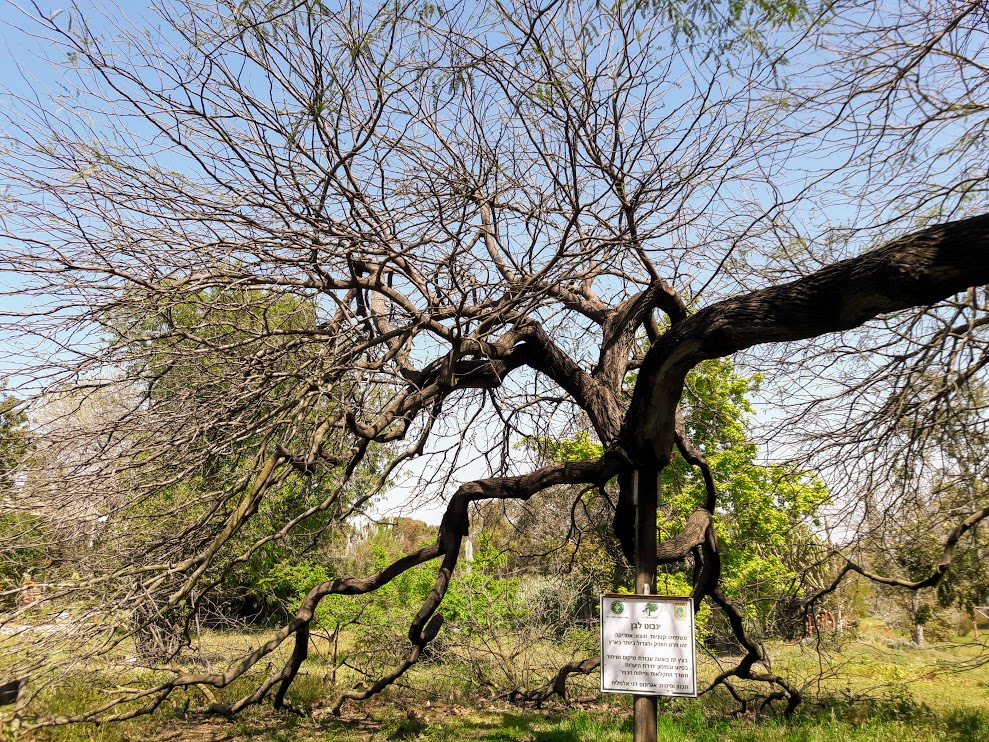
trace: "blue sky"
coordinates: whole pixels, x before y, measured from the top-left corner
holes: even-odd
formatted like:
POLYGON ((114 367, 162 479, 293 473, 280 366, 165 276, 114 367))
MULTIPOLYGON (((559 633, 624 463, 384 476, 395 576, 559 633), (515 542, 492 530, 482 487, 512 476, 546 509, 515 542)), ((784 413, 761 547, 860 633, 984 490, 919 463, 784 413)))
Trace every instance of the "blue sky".
MULTIPOLYGON (((17 93, 28 93, 33 85, 43 88, 50 87, 57 90, 57 73, 44 57, 48 51, 41 40, 15 28, 17 25, 30 31, 32 23, 14 4, 0 0, 0 85, 17 93)), ((819 224, 851 220, 851 213, 832 208, 826 211, 824 203, 819 203, 817 209, 809 208, 794 217, 802 220, 807 232, 813 234, 819 224)), ((0 296, 0 313, 19 310, 24 301, 15 296, 0 296)), ((800 154, 786 161, 786 171, 794 173, 795 188, 800 188, 800 154)), ((143 3, 123 1, 120 5, 124 14, 139 18, 143 13, 143 3)), ((6 353, 0 355, 0 371, 16 367, 16 358, 11 358, 9 346, 6 353)), ((46 3, 41 5, 41 12, 51 14, 66 6, 62 3, 46 3)), ((864 224, 873 214, 858 214, 864 224)), ((4 346, 4 338, 0 336, 0 347, 4 346)), ((811 199, 804 206, 815 205, 811 199)), ((63 21, 68 18, 66 14, 60 17, 63 21)), ((816 167, 823 167, 823 163, 817 162, 816 167)), ((88 2, 84 7, 93 8, 88 2)), ((850 181, 847 186, 856 185, 850 181)))

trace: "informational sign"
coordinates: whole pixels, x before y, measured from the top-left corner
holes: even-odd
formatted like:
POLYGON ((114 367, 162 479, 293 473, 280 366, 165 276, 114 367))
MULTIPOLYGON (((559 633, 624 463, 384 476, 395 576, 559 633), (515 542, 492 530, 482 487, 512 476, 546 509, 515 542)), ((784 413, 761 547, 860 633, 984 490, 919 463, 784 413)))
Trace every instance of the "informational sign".
POLYGON ((694 616, 690 597, 614 594, 601 596, 601 690, 605 692, 647 695, 692 697, 697 696, 694 616))

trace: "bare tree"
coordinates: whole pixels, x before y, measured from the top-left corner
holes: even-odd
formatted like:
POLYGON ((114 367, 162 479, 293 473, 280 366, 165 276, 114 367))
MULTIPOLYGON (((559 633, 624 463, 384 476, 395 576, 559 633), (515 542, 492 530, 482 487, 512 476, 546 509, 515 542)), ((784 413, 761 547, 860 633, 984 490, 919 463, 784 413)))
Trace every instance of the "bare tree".
MULTIPOLYGON (((44 659, 25 649, 10 663, 32 673, 35 694, 99 657, 113 658, 131 634, 159 619, 182 634, 196 615, 197 601, 259 550, 313 523, 341 522, 363 512, 408 460, 426 458, 418 493, 447 501, 438 538, 375 574, 332 579, 314 587, 281 630, 216 673, 157 665, 167 675, 66 720, 121 719, 152 710, 179 687, 227 685, 275 656, 283 658, 239 700, 210 707, 230 714, 273 694, 278 707, 308 655, 310 623, 325 595, 369 593, 413 566, 437 560, 435 586, 410 625, 408 655, 369 688, 345 694, 335 706, 379 692, 416 662, 443 625, 441 605, 469 528, 469 504, 484 500, 523 500, 558 484, 614 489, 614 532, 631 558, 637 512, 632 481, 648 491, 676 454, 700 468, 708 488, 683 533, 657 547, 660 564, 694 559, 694 607, 709 597, 724 613, 747 655, 715 680, 743 700, 733 678, 768 683, 763 699, 799 704, 802 691, 772 671, 760 646, 745 634, 742 613, 719 592, 716 478, 684 431, 678 408, 686 375, 697 363, 764 345, 786 349, 790 383, 835 355, 857 327, 858 346, 904 371, 864 426, 897 426, 917 389, 916 368, 942 369, 964 338, 984 338, 983 284, 989 281, 989 216, 954 147, 912 168, 919 141, 903 141, 897 157, 878 156, 919 108, 945 126, 956 108, 976 105, 949 86, 935 96, 915 73, 929 60, 962 65, 955 39, 982 44, 979 3, 954 4, 951 17, 902 14, 903 43, 869 56, 879 34, 866 6, 847 9, 860 28, 858 54, 828 45, 827 24, 787 3, 771 10, 705 3, 697 19, 683 17, 675 3, 492 2, 445 8, 438 4, 162 3, 154 23, 35 13, 33 30, 65 58, 57 90, 15 97, 0 141, 7 192, 0 221, 5 246, 0 266, 30 309, 7 312, 7 332, 40 349, 38 361, 17 369, 46 400, 116 389, 123 406, 90 431, 51 428, 38 478, 64 502, 89 503, 95 484, 115 494, 91 553, 44 588, 52 603, 99 595, 100 603, 62 637, 62 651, 44 659), (585 421, 604 450, 598 459, 531 468, 515 444, 525 436, 566 433, 585 421), (54 466, 62 446, 91 453, 54 466), (799 60, 801 88, 787 75, 786 56, 799 60), (905 361, 898 345, 914 342, 905 327, 922 339, 905 361), (931 193, 915 190, 918 174, 931 177, 931 193)), ((948 403, 953 385, 933 385, 931 395, 948 403)), ((966 79, 985 78, 973 54, 966 79)), ((959 526, 962 531, 986 515, 983 508, 959 526)), ((560 672, 590 672, 593 660, 560 672)), ((879 396, 851 388, 871 405, 879 396)), ((3 620, 15 626, 23 606, 3 620)))

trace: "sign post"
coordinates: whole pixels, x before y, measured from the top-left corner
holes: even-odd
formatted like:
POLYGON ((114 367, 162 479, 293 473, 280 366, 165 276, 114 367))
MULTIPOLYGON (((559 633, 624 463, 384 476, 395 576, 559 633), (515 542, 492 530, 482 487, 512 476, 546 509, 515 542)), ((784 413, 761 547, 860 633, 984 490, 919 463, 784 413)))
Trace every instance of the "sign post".
POLYGON ((657 562, 657 512, 659 503, 661 470, 657 467, 633 470, 630 483, 635 510, 635 595, 604 595, 601 599, 601 692, 634 693, 634 742, 657 742, 657 696, 696 697, 696 670, 694 614, 690 597, 661 597, 655 595, 655 577, 657 562))
POLYGON ((609 594, 601 597, 601 692, 630 693, 653 699, 658 696, 693 697, 697 695, 694 616, 691 599, 687 596, 668 596, 609 594))
MULTIPOLYGON (((636 568, 635 593, 645 595, 654 594, 658 544, 657 515, 660 492, 660 470, 650 467, 642 471, 636 469, 633 473, 632 485, 636 516, 635 530, 636 568)), ((657 698, 650 694, 638 694, 634 700, 634 742, 657 742, 657 698)))

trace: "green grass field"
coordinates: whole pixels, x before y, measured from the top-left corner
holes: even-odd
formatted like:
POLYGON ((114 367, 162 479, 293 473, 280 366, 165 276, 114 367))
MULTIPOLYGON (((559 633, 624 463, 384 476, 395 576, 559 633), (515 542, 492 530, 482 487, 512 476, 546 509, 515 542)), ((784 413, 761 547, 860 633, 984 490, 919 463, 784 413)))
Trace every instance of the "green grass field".
MULTIPOLYGON (((880 641, 848 642, 821 657, 812 646, 776 644, 774 669, 799 683, 816 678, 807 688, 808 700, 790 720, 768 712, 763 718, 732 718, 726 697, 715 695, 696 700, 660 700, 659 740, 800 741, 837 740, 915 742, 989 740, 989 645, 983 640, 918 648, 890 648, 880 641)), ((299 677, 288 695, 298 712, 277 712, 266 706, 251 709, 232 719, 200 716, 188 710, 207 700, 199 690, 174 693, 156 715, 115 724, 78 724, 19 736, 28 740, 252 740, 364 742, 370 740, 409 740, 519 742, 625 741, 631 739, 630 698, 623 696, 601 696, 574 705, 550 704, 543 710, 523 709, 504 702, 473 701, 445 680, 440 683, 429 668, 417 669, 405 686, 394 687, 374 701, 347 705, 341 718, 332 717, 325 708, 331 700, 322 681, 324 669, 318 659, 299 677)), ((49 699, 49 712, 65 714, 106 698, 98 672, 89 678, 80 678, 69 692, 49 699)), ((220 634, 212 639, 216 647, 240 645, 246 637, 220 634)), ((574 695, 595 696, 596 674, 575 689, 574 695)), ((214 691, 219 698, 236 698, 244 686, 214 691)), ((715 671, 710 657, 701 663, 707 673, 715 671)))

